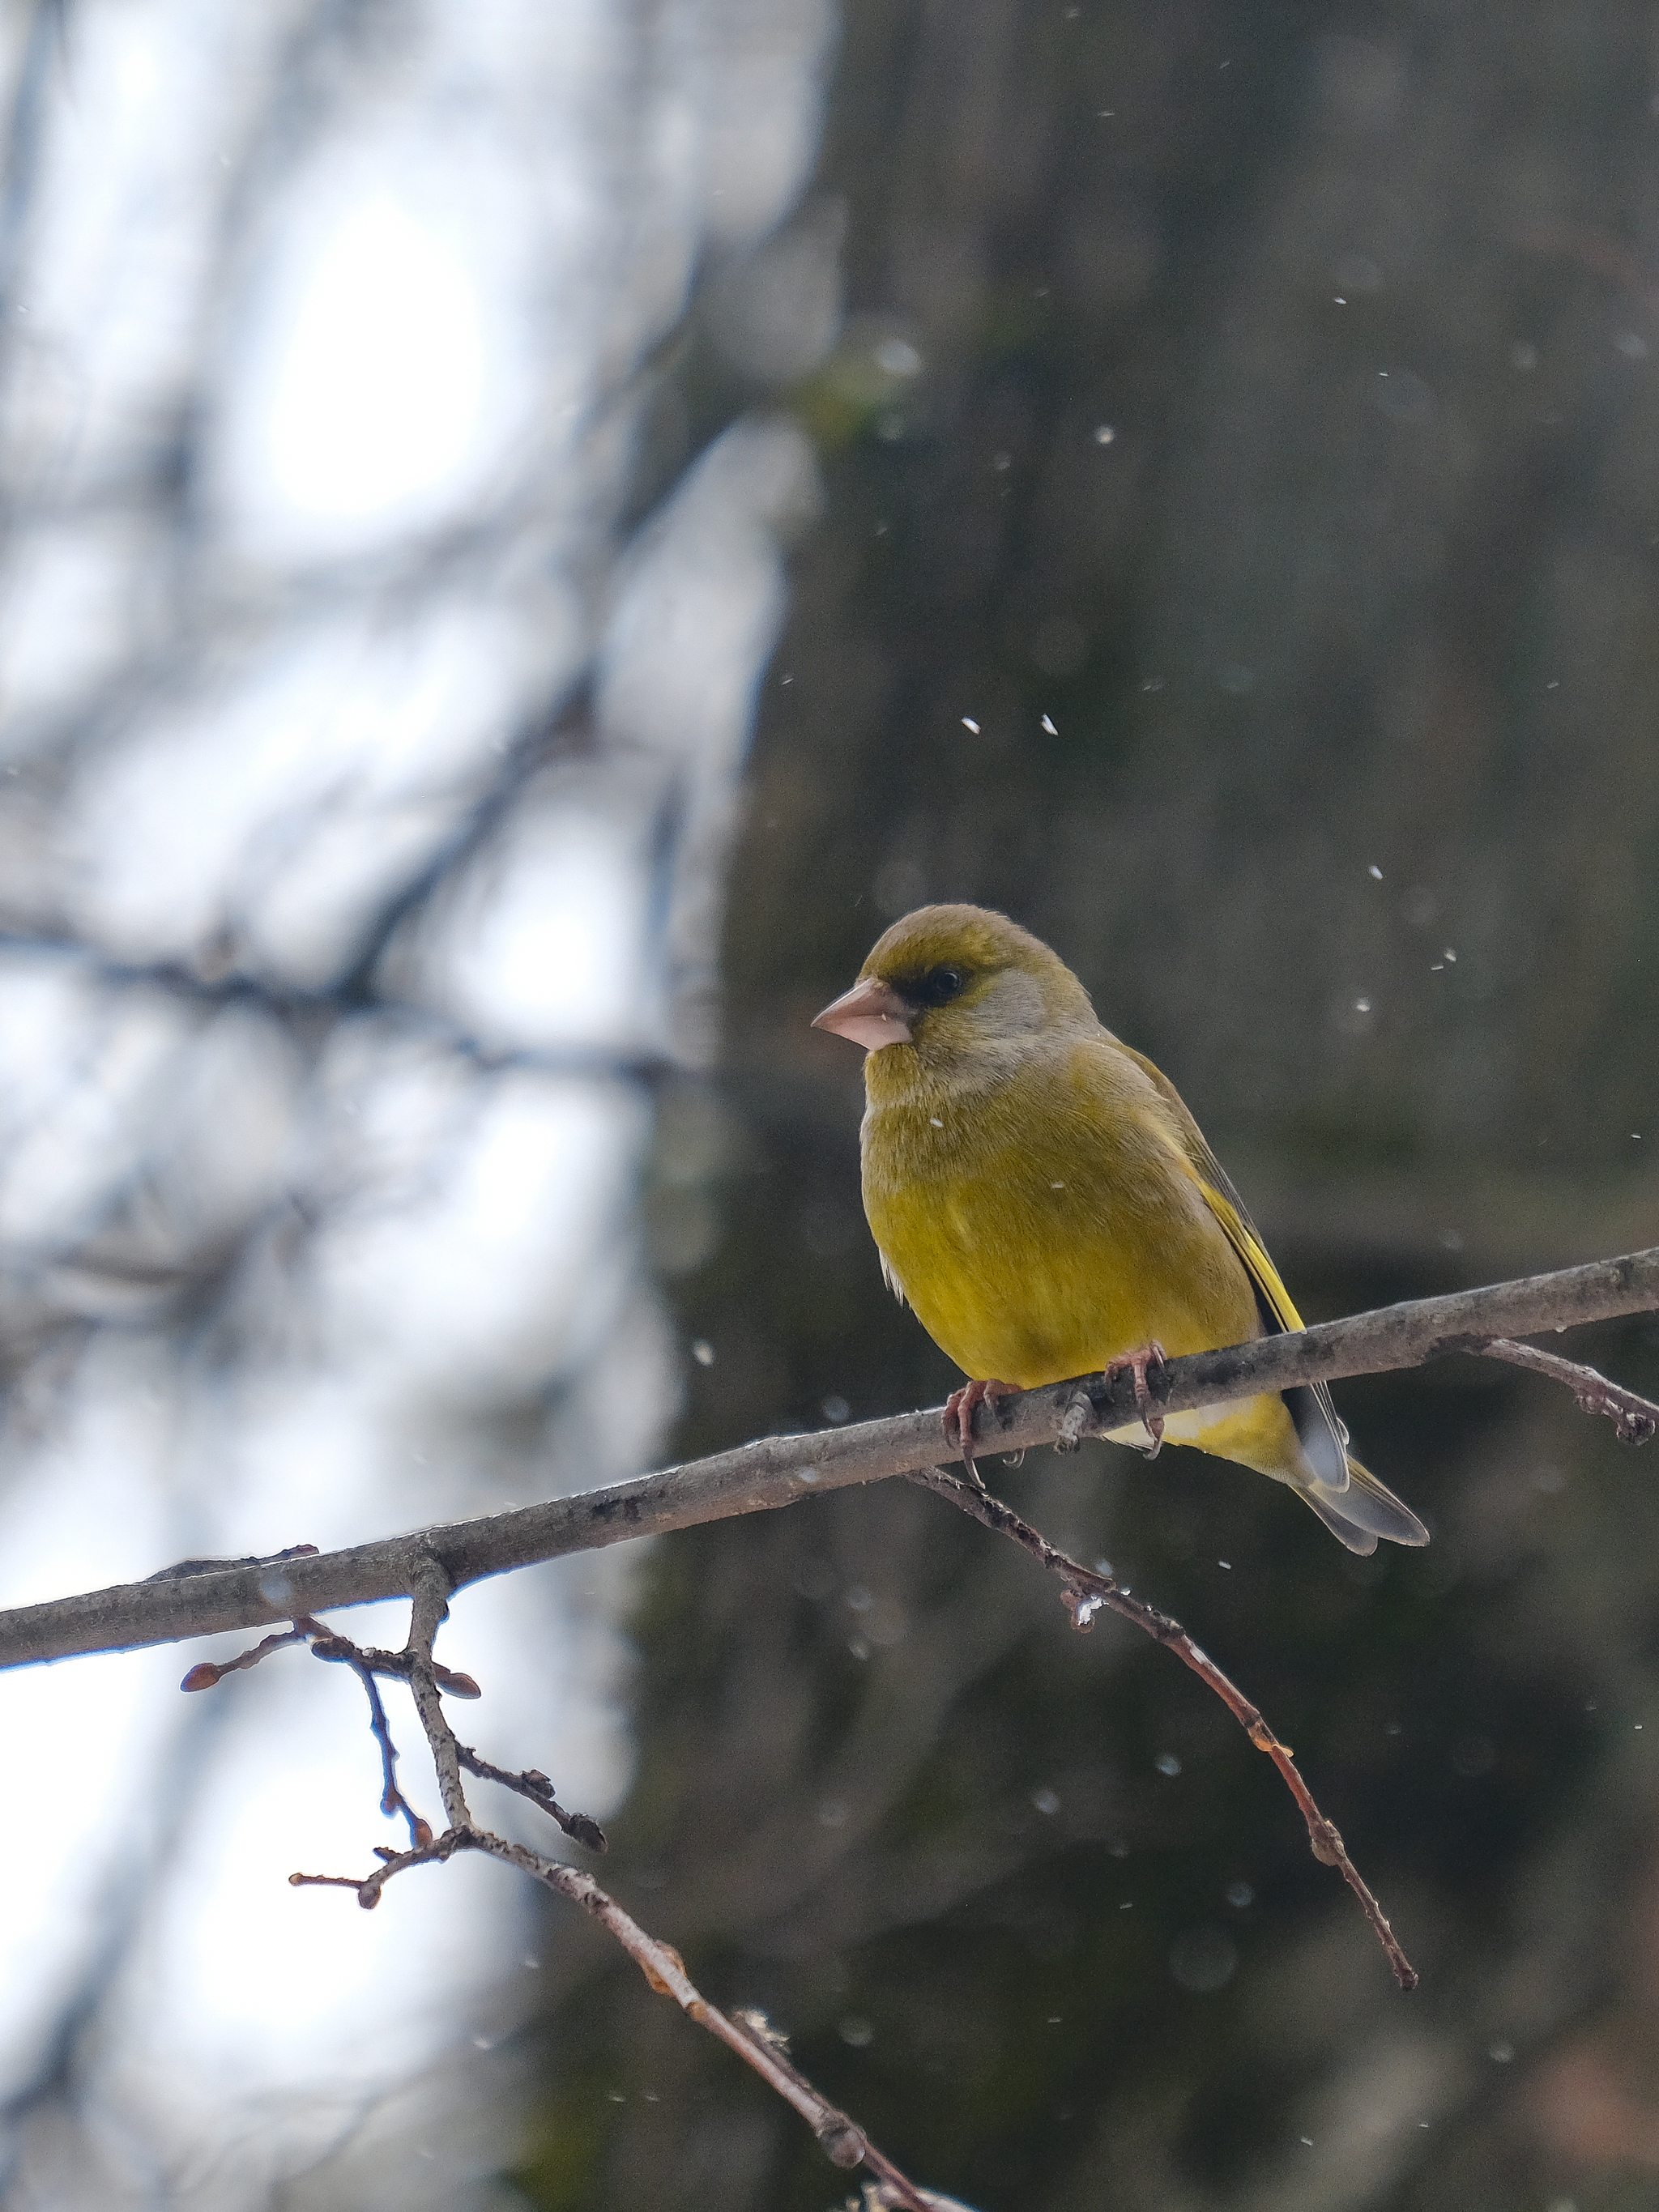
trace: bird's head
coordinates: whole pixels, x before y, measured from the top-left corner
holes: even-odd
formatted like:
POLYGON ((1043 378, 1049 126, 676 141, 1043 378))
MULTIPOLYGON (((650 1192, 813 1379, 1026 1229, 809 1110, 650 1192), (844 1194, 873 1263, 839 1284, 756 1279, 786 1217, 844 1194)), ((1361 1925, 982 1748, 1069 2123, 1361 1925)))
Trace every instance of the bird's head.
POLYGON ((939 1066, 1000 1046, 1026 1050, 1042 1037, 1096 1026, 1091 1001, 1074 975, 1045 944, 1002 915, 967 904, 925 906, 892 924, 872 948, 854 987, 822 1012, 812 1024, 861 1044, 872 1054, 896 1045, 911 1046, 922 1062, 939 1066))

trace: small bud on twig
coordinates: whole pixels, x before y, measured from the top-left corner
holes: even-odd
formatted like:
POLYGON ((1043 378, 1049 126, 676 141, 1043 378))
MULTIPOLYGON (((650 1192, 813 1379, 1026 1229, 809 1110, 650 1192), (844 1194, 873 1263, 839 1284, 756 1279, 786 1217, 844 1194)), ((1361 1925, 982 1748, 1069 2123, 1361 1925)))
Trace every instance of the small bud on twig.
POLYGON ((844 2168, 853 2168, 863 2161, 868 2146, 861 2130, 839 2117, 819 2134, 818 2139, 826 2156, 836 2166, 844 2168))

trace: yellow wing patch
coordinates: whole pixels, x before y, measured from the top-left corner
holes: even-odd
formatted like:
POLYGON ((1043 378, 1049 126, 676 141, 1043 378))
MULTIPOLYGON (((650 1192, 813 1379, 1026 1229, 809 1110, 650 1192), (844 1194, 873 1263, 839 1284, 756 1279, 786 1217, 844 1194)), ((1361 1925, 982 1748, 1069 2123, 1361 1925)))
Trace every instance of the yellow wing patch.
POLYGON ((1200 1170, 1195 1178, 1211 1209, 1239 1255, 1282 1332, 1299 1330, 1304 1324, 1260 1237, 1225 1178, 1211 1158, 1206 1164, 1215 1172, 1217 1182, 1200 1170))
MULTIPOLYGON (((1304 1325, 1234 1186, 1213 1155, 1175 1086, 1150 1060, 1120 1042, 1120 1048, 1145 1072, 1172 1112, 1176 1151, 1212 1213, 1245 1266, 1256 1291, 1263 1321, 1271 1334, 1298 1331, 1304 1325)), ((1349 1485, 1348 1431, 1337 1415, 1327 1385, 1300 1386, 1285 1394, 1303 1445, 1322 1486, 1340 1491, 1349 1485), (1303 1412, 1308 1399, 1312 1401, 1312 1420, 1303 1412)))

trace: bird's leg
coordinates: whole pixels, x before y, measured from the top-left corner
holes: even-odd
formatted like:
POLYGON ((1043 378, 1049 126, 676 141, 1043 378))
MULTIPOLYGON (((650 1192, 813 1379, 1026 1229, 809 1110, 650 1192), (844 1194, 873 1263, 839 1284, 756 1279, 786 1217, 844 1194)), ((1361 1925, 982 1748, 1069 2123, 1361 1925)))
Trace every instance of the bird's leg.
POLYGON ((964 1466, 970 1478, 982 1491, 985 1486, 975 1465, 972 1449, 974 1418, 979 1405, 988 1401, 994 1405, 999 1398, 1018 1394, 1018 1386, 996 1379, 975 1379, 951 1393, 946 1401, 943 1419, 947 1439, 958 1449, 964 1466))
POLYGON ((1134 1377, 1136 1404, 1151 1441, 1144 1454, 1150 1459, 1157 1456, 1163 1441, 1164 1428, 1164 1418, 1155 1411, 1147 1380, 1147 1370, 1154 1361, 1162 1365, 1168 1357, 1159 1343, 1153 1340, 1140 1348, 1109 1359, 1103 1373, 1109 1385, 1118 1373, 1128 1370, 1134 1377))

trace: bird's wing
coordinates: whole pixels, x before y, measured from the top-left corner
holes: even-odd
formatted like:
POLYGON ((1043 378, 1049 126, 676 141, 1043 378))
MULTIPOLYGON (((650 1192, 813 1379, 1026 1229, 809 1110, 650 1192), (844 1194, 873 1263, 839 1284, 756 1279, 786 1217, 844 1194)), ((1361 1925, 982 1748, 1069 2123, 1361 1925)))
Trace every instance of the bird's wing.
MULTIPOLYGON (((1145 1073, 1170 1110, 1182 1161, 1250 1276, 1265 1334, 1301 1330, 1303 1322, 1234 1185, 1216 1158, 1175 1086, 1151 1060, 1115 1038, 1111 1042, 1145 1073)), ((1348 1431, 1337 1415, 1327 1385, 1293 1386, 1283 1393, 1304 1449, 1322 1486, 1340 1491, 1349 1486, 1348 1431)))

